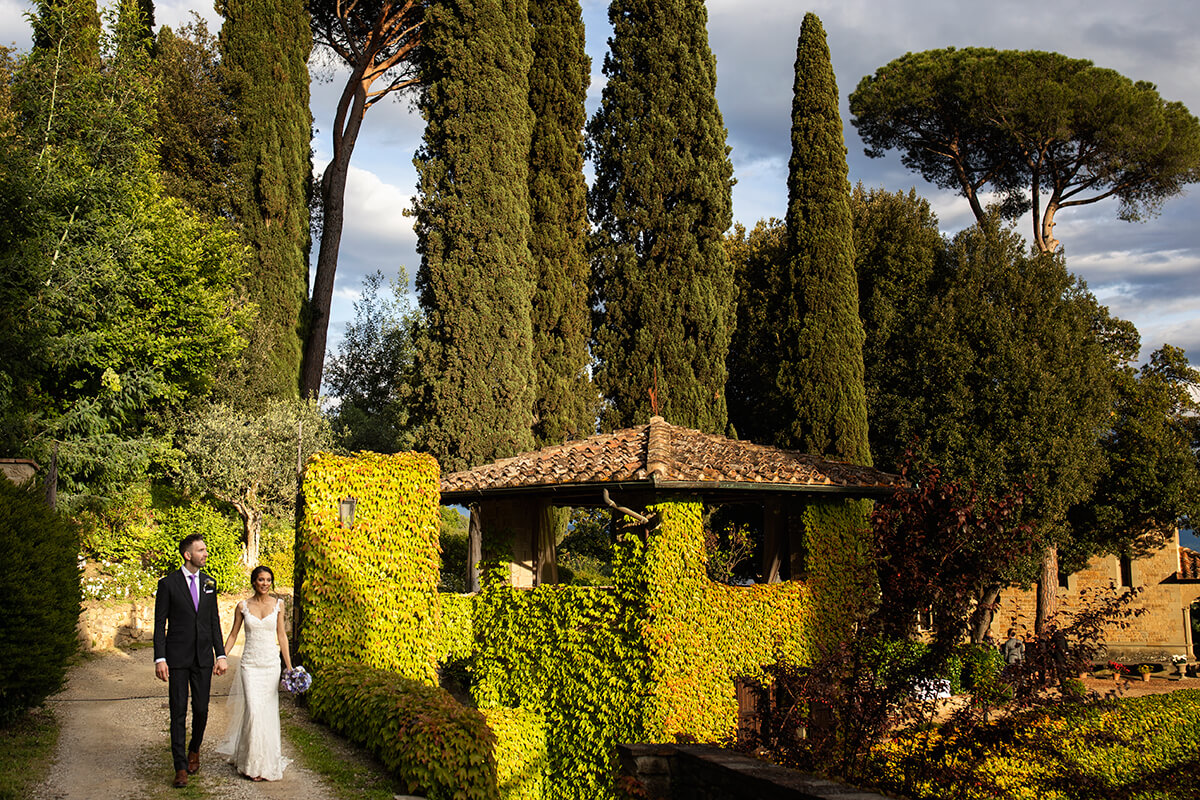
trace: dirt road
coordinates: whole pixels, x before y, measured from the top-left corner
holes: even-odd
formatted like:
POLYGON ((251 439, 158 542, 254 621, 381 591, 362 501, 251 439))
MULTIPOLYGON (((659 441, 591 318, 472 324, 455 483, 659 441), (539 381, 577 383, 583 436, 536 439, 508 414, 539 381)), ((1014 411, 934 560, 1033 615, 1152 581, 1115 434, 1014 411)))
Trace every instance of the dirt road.
MULTIPOLYGON (((126 800, 168 797, 225 800, 335 800, 335 795, 319 776, 293 763, 279 782, 253 782, 237 774, 233 767, 213 757, 212 750, 222 740, 226 725, 225 701, 240 646, 230 658, 230 671, 213 681, 209 720, 202 755, 202 766, 185 791, 173 790, 170 785, 173 773, 169 748, 167 685, 154 677, 152 652, 148 649, 118 650, 89 658, 72 668, 67 687, 48 702, 62 725, 53 768, 33 800, 126 800)), ((285 738, 284 756, 296 758, 285 738)), ((281 696, 281 705, 291 704, 290 697, 281 696)))

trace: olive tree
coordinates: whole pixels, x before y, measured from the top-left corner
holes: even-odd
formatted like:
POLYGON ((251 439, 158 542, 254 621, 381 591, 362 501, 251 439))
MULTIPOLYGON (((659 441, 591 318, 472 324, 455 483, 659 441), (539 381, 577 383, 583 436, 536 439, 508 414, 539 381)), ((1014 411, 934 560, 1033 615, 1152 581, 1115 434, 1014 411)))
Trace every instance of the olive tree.
POLYGON ((259 555, 259 537, 264 513, 285 514, 294 511, 299 476, 309 457, 316 452, 333 449, 332 429, 315 400, 270 399, 262 413, 248 413, 224 404, 211 404, 192 415, 184 423, 180 444, 184 457, 179 468, 182 487, 196 494, 212 496, 233 506, 242 520, 245 533, 245 562, 247 566, 256 565, 259 555))

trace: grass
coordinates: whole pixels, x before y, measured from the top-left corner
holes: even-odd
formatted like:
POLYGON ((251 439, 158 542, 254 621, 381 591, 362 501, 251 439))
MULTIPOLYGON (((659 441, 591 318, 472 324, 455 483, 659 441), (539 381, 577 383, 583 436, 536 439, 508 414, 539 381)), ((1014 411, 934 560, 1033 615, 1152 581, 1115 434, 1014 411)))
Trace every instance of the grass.
POLYGON ((391 800, 395 795, 406 793, 406 787, 390 775, 380 763, 325 727, 309 720, 306 712, 281 702, 281 716, 284 735, 296 749, 299 761, 303 767, 322 776, 329 787, 343 800, 391 800))
POLYGON ((43 709, 30 712, 7 727, 0 729, 0 800, 17 800, 29 796, 30 790, 44 779, 51 765, 59 731, 57 722, 52 712, 43 709))

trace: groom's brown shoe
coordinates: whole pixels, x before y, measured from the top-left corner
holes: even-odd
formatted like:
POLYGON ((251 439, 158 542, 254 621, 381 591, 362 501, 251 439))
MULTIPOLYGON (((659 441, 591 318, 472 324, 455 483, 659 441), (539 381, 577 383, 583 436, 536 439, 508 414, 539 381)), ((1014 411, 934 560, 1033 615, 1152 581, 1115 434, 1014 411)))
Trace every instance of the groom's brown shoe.
POLYGON ((188 756, 187 773, 192 774, 198 772, 200 765, 199 756, 198 752, 189 752, 188 756))
POLYGON ((175 788, 185 788, 188 784, 188 773, 186 769, 182 770, 178 770, 172 785, 175 788))

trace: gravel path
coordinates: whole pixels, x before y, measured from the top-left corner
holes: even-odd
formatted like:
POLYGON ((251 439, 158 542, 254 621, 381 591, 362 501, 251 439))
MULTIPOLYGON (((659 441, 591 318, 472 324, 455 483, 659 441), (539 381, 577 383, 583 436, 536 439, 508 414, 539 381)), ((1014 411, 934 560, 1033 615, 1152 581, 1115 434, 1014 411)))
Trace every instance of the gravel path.
MULTIPOLYGON (((91 657, 72 668, 66 688, 48 701, 60 721, 61 733, 50 774, 32 800, 128 800, 165 797, 208 798, 216 800, 335 800, 336 795, 318 776, 293 762, 279 782, 253 782, 239 775, 234 768, 213 756, 212 751, 223 737, 227 719, 224 699, 239 657, 231 653, 230 669, 225 676, 214 678, 201 770, 192 777, 188 790, 173 790, 170 785, 173 775, 169 746, 167 686, 154 677, 152 652, 146 648, 127 651, 118 650, 91 657)), ((284 755, 295 759, 296 754, 284 738, 284 755)), ((294 716, 306 716, 305 712, 296 710, 294 716)), ((285 694, 280 704, 291 703, 285 694)))

